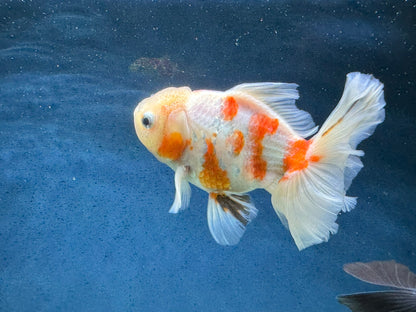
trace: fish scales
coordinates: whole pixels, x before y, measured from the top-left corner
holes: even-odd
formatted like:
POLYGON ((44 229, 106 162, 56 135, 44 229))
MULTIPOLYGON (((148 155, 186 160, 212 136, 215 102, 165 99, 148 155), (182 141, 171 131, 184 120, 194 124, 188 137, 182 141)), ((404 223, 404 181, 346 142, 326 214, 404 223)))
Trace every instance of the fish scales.
POLYGON ((309 114, 297 108, 295 102, 298 98, 297 85, 292 83, 250 83, 238 85, 226 92, 206 90, 193 91, 187 87, 165 89, 140 102, 134 112, 135 129, 140 140, 155 157, 175 171, 175 199, 169 211, 175 214, 189 206, 191 193, 190 183, 209 193, 207 214, 209 228, 214 239, 221 245, 233 245, 238 243, 248 225, 256 216, 258 211, 246 193, 258 188, 263 188, 271 194, 272 205, 281 221, 289 230, 299 250, 326 241, 338 230, 337 217, 339 213, 352 210, 356 204, 356 198, 347 196, 346 193, 352 181, 363 166, 359 158, 365 154, 356 149, 357 144, 372 134, 376 126, 384 120, 384 99, 383 84, 372 76, 359 73, 349 73, 347 77, 344 93, 336 107, 319 131, 309 114))

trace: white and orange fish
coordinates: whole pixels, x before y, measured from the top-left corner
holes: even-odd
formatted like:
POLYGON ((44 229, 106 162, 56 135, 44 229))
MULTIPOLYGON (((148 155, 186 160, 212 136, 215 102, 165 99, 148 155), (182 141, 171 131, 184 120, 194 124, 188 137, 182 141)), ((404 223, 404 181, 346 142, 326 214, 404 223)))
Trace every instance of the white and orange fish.
POLYGON ((208 202, 208 224, 212 235, 219 244, 226 245, 237 244, 244 232, 247 224, 257 215, 257 210, 246 193, 258 188, 266 189, 272 195, 272 204, 281 221, 287 226, 298 248, 302 249, 328 240, 330 234, 336 234, 338 227, 336 221, 339 211, 348 212, 356 205, 356 198, 345 196, 352 180, 363 166, 359 158, 365 153, 355 149, 358 143, 372 134, 376 126, 384 120, 384 102, 383 84, 372 76, 359 73, 349 73, 343 95, 339 103, 319 131, 308 113, 297 108, 294 101, 298 98, 297 85, 290 83, 250 83, 238 85, 224 92, 203 90, 193 91, 187 87, 165 89, 140 102, 134 112, 135 129, 140 140, 157 159, 171 167, 175 172, 176 196, 169 212, 176 213, 189 205, 191 190, 189 182, 209 193, 208 202))

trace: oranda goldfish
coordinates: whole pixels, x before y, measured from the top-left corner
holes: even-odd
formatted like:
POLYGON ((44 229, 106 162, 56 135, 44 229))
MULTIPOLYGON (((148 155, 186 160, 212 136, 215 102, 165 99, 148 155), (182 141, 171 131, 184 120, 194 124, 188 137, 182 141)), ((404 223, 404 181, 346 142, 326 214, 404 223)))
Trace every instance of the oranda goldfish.
POLYGON ((189 182, 209 193, 208 200, 208 223, 211 234, 220 245, 231 245, 238 243, 247 225, 257 216, 257 211, 247 192, 261 187, 271 194, 272 204, 278 216, 290 232, 299 250, 328 240, 330 235, 336 233, 338 228, 336 220, 339 213, 349 211, 356 205, 356 198, 346 196, 346 191, 354 178, 363 166, 359 157, 365 154, 356 149, 357 144, 372 134, 378 124, 384 120, 384 102, 383 84, 372 76, 359 73, 349 73, 341 100, 319 131, 308 113, 297 108, 295 102, 298 97, 297 85, 292 83, 247 83, 238 85, 224 92, 204 90, 192 91, 189 87, 167 88, 140 102, 134 112, 135 129, 140 140, 157 159, 175 170, 176 195, 169 212, 176 213, 189 205, 191 190, 189 182))

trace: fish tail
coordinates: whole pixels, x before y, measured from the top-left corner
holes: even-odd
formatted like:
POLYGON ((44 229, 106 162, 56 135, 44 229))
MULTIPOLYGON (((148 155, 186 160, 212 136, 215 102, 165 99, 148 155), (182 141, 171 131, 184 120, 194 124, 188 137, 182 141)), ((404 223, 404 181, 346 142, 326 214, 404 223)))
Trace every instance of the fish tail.
POLYGON ((353 179, 363 166, 359 157, 365 153, 355 149, 358 144, 373 133, 377 125, 384 120, 384 103, 383 84, 372 76, 359 73, 349 73, 347 77, 345 88, 341 99, 318 133, 309 140, 299 140, 291 143, 286 152, 284 160, 285 174, 280 180, 275 182, 268 190, 272 195, 272 204, 283 223, 288 227, 297 246, 300 250, 312 245, 320 243, 329 239, 330 234, 336 234, 339 225, 335 222, 339 212, 352 210, 356 203, 356 198, 346 196, 345 194, 353 179))

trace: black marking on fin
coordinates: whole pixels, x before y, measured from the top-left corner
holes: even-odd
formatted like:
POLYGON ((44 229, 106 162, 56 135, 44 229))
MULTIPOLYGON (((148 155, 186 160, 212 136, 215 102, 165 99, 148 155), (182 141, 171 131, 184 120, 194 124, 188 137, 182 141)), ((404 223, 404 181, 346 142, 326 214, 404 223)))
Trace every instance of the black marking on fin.
POLYGON ((416 312, 416 293, 409 290, 401 290, 399 291, 387 291, 363 293, 359 293, 355 294, 338 296, 337 299, 340 303, 348 307, 354 312, 390 312, 394 311, 403 312, 416 312))
MULTIPOLYGON (((219 194, 216 198, 221 207, 224 211, 229 210, 233 216, 245 226, 247 225, 248 221, 242 214, 243 213, 244 215, 248 215, 249 211, 247 210, 245 206, 240 203, 235 201, 230 197, 224 194, 219 194)), ((233 198, 234 197, 239 200, 246 203, 250 203, 250 197, 247 195, 239 195, 233 194, 233 198)))
POLYGON ((244 195, 246 194, 241 195, 237 194, 233 194, 233 197, 237 198, 237 199, 246 203, 250 203, 251 202, 250 197, 249 195, 244 195))

